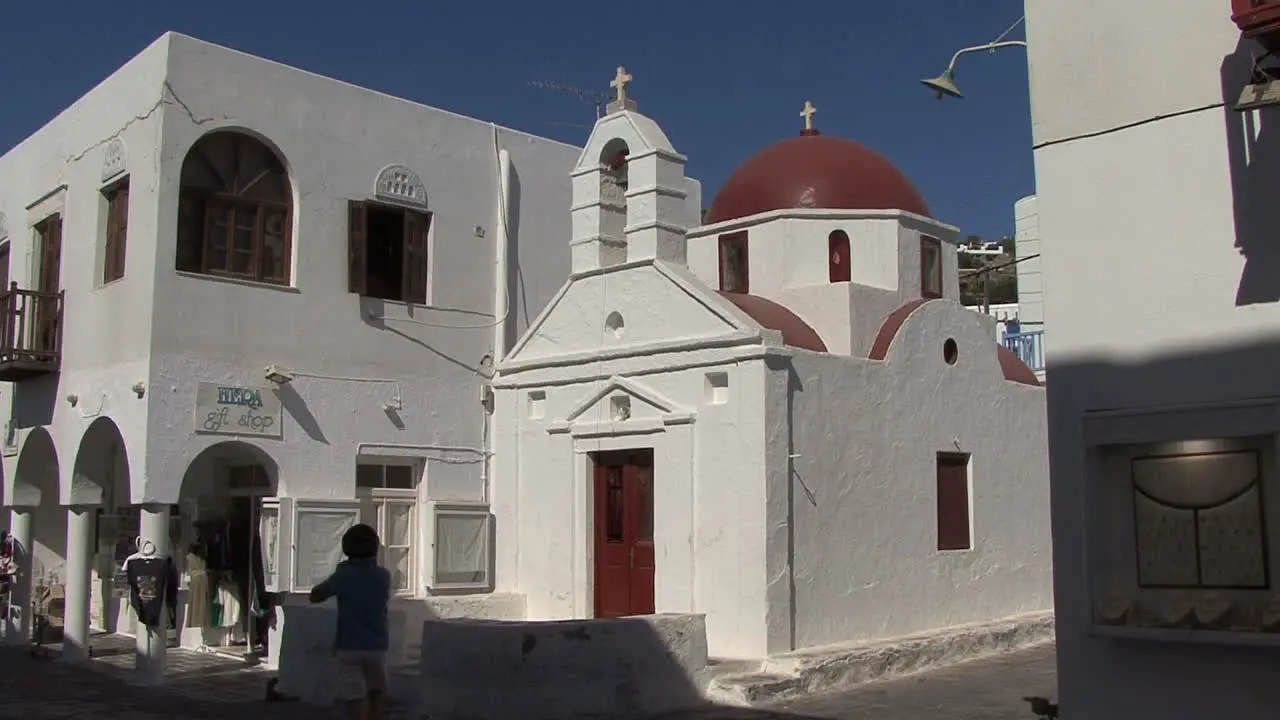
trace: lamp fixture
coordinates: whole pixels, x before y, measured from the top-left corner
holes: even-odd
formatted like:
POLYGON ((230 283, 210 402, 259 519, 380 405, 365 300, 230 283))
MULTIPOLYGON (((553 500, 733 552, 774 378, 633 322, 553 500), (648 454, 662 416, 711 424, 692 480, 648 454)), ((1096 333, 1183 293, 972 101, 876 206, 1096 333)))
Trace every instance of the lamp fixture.
POLYGON ((138 381, 133 385, 131 389, 134 394, 140 399, 144 397, 146 390, 146 386, 142 381, 138 381))
POLYGON ((994 52, 1001 49, 1011 47, 1027 48, 1027 42, 1020 40, 1005 40, 1005 38, 1025 20, 1025 15, 1017 21, 993 41, 985 44, 961 49, 955 53, 945 71, 937 77, 920 80, 921 83, 935 92, 937 99, 941 100, 947 97, 963 99, 963 95, 955 82, 955 68, 959 58, 965 55, 978 52, 994 52))
POLYGON ((269 382, 280 386, 288 384, 294 379, 292 374, 280 366, 275 364, 271 364, 264 369, 264 379, 269 382))

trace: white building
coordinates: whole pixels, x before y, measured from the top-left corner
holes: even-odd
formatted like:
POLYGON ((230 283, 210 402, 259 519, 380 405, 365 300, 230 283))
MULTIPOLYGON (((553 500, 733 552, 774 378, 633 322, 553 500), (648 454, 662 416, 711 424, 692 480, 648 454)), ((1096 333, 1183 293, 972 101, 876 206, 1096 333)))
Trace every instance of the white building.
MULTIPOLYGON (((32 582, 64 597, 66 653, 84 657, 89 626, 132 633, 135 621, 110 582, 139 535, 154 540, 160 555, 172 553, 185 575, 179 634, 185 645, 225 646, 258 634, 234 605, 245 603, 250 576, 262 573, 266 590, 304 591, 332 566, 335 546, 313 547, 312 538, 362 517, 380 527, 399 594, 419 597, 459 586, 492 587, 493 578, 483 553, 440 557, 427 541, 439 501, 464 504, 467 532, 486 524, 489 420, 484 389, 498 355, 552 296, 568 270, 569 178, 579 149, 389 96, 169 33, 0 159, 0 262, 9 305, 0 365, 3 405, 11 413, 4 444, 4 499, 15 538, 35 551, 24 563, 15 603, 24 607, 32 582), (207 597, 219 586, 229 591, 218 614, 207 597), (249 544, 261 527, 266 554, 249 544)), ((9 620, 12 640, 26 634, 24 613, 9 620)))
POLYGON ((755 155, 734 173, 710 206, 703 226, 691 229, 682 214, 684 159, 657 125, 624 97, 597 123, 573 173, 572 276, 498 368, 494 493, 498 590, 524 595, 530 619, 605 617, 656 612, 705 614, 708 648, 717 657, 759 658, 800 648, 885 638, 1051 607, 1043 392, 1030 370, 994 340, 994 321, 959 305, 955 229, 933 218, 913 184, 884 157, 857 143, 806 130, 755 155))
MULTIPOLYGON (((1280 480, 1276 463, 1280 416, 1280 317, 1274 189, 1279 174, 1280 112, 1274 107, 1240 113, 1233 109, 1262 50, 1233 24, 1229 2, 1027 1, 1039 227, 1044 243, 1044 322, 1052 329, 1048 339, 1049 409, 1059 681, 1063 716, 1090 720, 1270 716, 1280 699, 1274 671, 1280 572, 1280 480)), ((1275 16, 1280 5, 1234 2, 1237 12, 1275 16)))

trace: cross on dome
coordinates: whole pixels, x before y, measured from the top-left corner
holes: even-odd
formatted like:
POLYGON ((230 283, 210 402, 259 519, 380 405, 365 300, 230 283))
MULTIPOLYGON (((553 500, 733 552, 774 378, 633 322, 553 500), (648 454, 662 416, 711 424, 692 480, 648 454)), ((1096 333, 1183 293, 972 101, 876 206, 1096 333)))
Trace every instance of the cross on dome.
POLYGON ((637 106, 634 101, 627 96, 627 85, 634 79, 623 66, 618 66, 614 77, 609 86, 615 90, 615 99, 610 102, 607 109, 610 113, 625 110, 635 110, 637 106))
POLYGON ((804 127, 802 131, 804 135, 816 134, 817 132, 813 124, 813 119, 818 109, 813 105, 811 101, 806 100, 800 115, 804 120, 804 127))

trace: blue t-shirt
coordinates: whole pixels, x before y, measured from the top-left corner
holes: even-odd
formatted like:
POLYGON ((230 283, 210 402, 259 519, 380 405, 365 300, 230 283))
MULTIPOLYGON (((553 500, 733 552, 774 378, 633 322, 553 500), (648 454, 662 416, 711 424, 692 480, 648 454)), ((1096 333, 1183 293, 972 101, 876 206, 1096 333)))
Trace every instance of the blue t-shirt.
POLYGON ((391 580, 389 571, 378 565, 374 559, 349 559, 340 563, 333 574, 313 589, 312 597, 319 602, 332 597, 337 597, 337 621, 335 643, 335 650, 384 651, 389 648, 388 609, 391 580))

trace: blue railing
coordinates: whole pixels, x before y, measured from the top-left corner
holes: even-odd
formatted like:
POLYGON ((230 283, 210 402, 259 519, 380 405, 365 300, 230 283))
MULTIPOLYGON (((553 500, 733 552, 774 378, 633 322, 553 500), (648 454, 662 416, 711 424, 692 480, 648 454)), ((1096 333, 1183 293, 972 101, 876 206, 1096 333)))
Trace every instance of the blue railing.
POLYGON ((1043 330, 1012 333, 1006 333, 1003 338, 1004 346, 1014 353, 1034 371, 1038 373, 1043 371, 1045 366, 1044 355, 1043 330))

